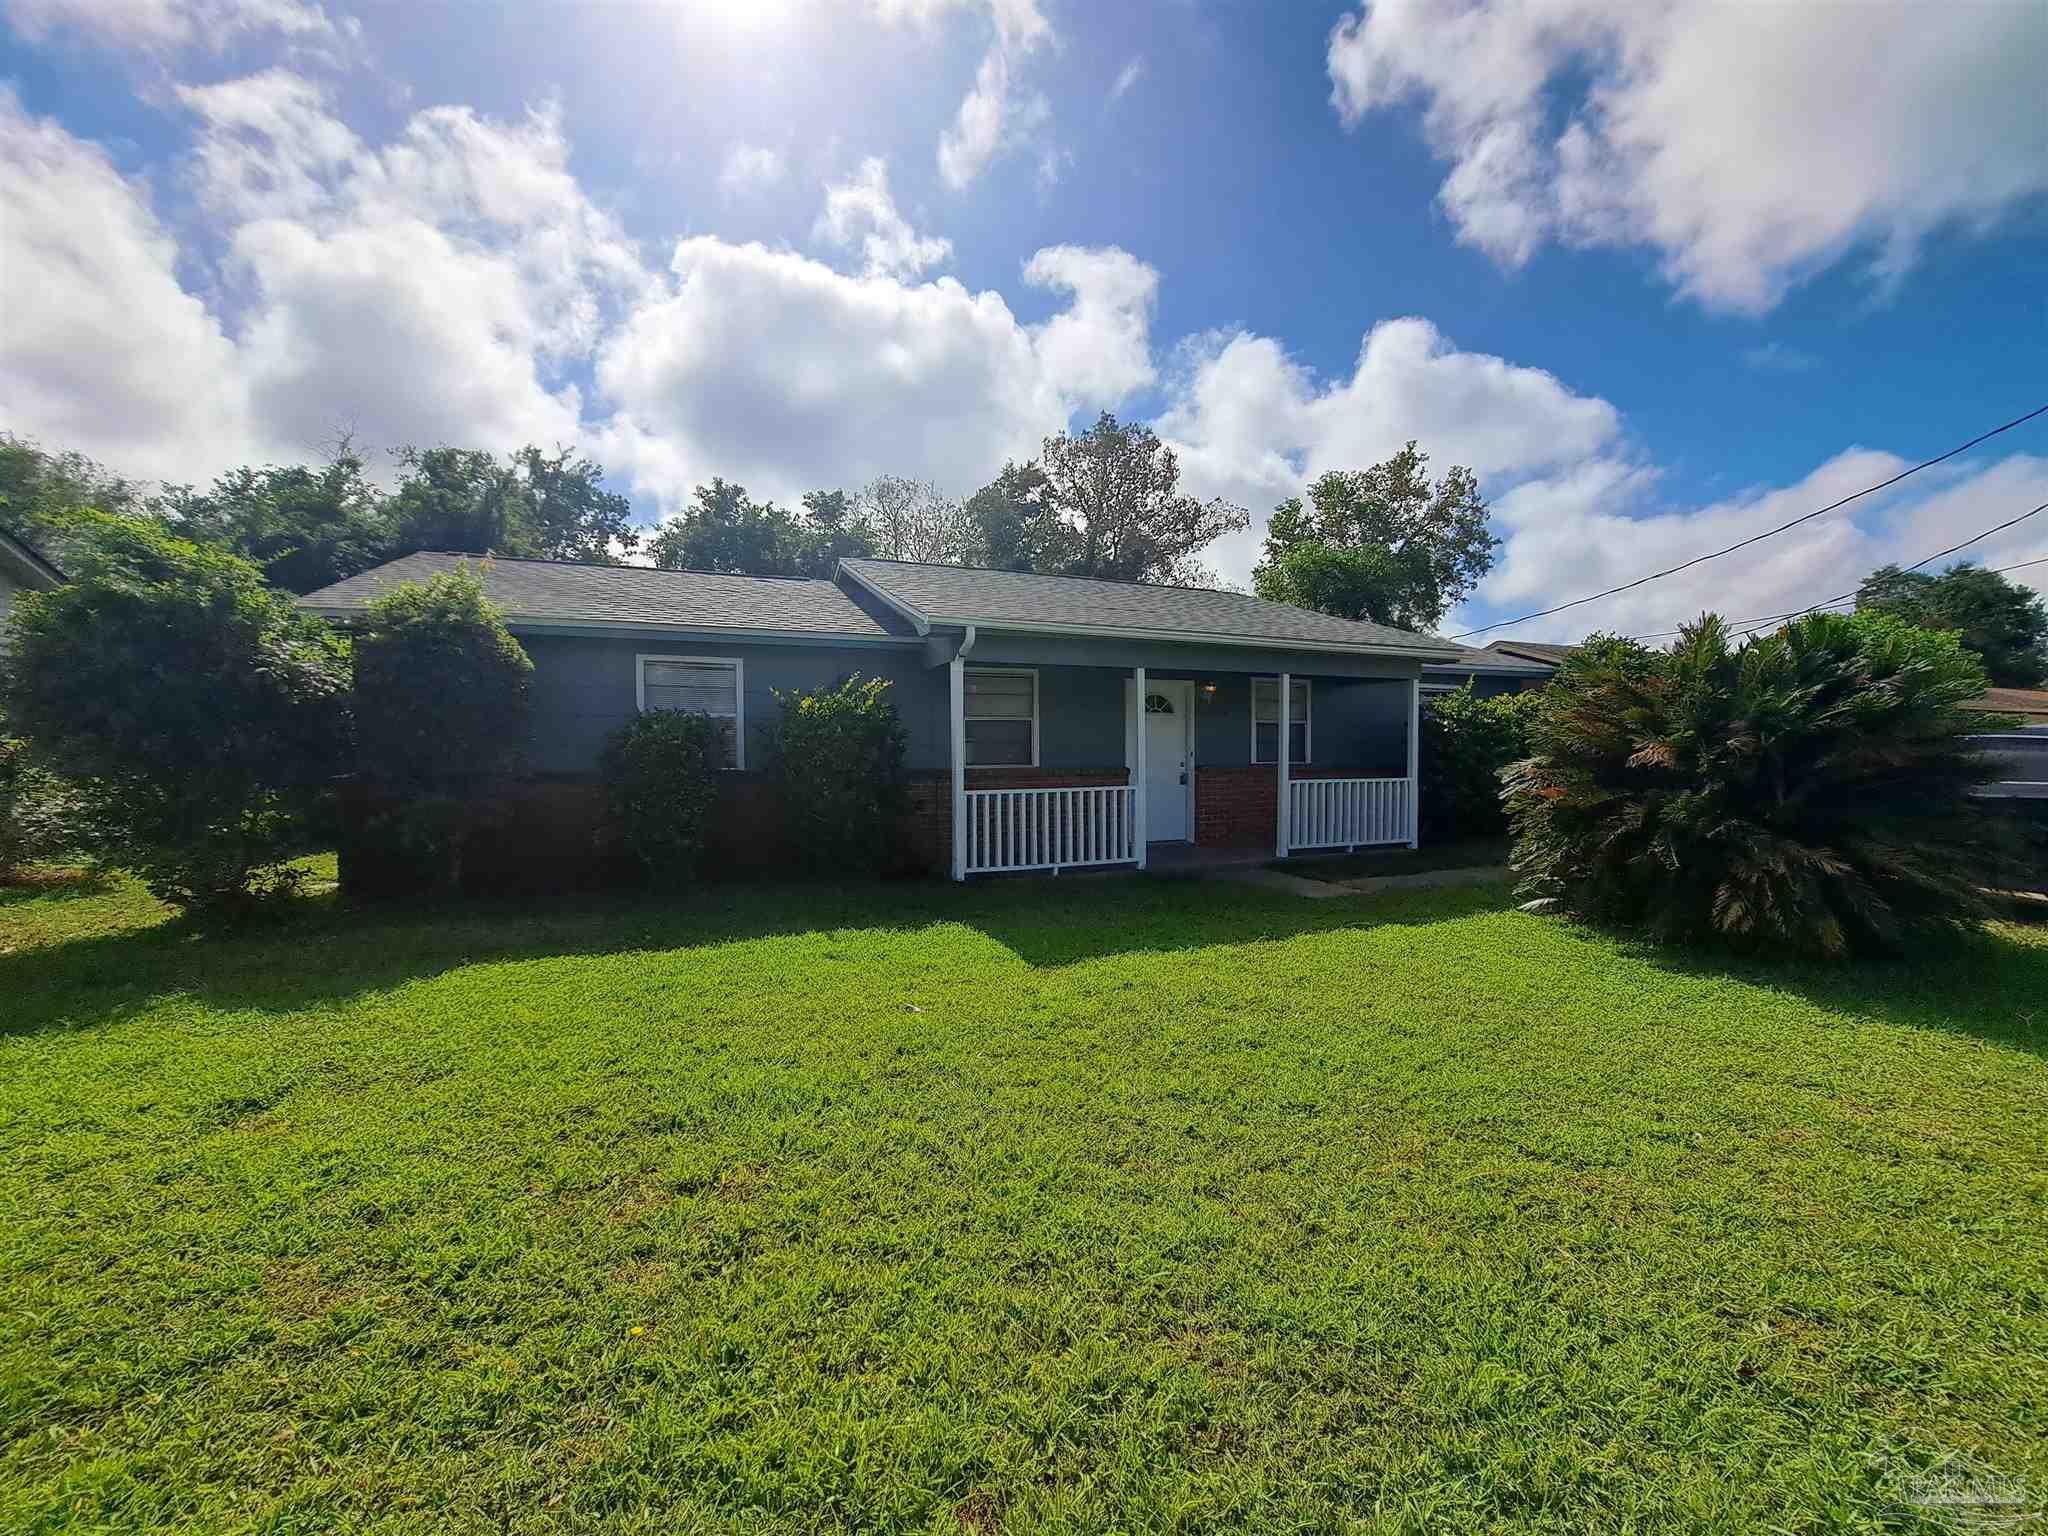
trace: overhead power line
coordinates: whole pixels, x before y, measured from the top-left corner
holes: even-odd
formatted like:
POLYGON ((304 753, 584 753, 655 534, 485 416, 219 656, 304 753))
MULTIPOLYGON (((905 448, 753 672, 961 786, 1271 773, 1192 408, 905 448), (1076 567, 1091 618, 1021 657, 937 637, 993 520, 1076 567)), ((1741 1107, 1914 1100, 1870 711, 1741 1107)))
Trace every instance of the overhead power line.
POLYGON ((2046 403, 1937 456, 1914 465, 1889 478, 1773 528, 1745 538, 1722 549, 1693 557, 1680 563, 1593 594, 1507 620, 1482 625, 1449 637, 1455 640, 1544 617, 1613 596, 1745 548, 1838 509, 1861 498, 1887 488, 1927 468, 1937 465, 2048 412, 2046 403))
MULTIPOLYGON (((1729 626, 1731 634, 1745 634, 1769 624, 1852 603, 1858 594, 1852 591, 1800 609, 1754 619, 1739 620, 1729 626)), ((1916 570, 2048 510, 2048 502, 2027 511, 1900 569, 1902 573, 1916 570)), ((2030 561, 2017 565, 1998 568, 2000 572, 2042 562, 2030 561)), ((1636 638, 1659 638, 1679 631, 1670 631, 1636 638)))
MULTIPOLYGON (((1731 621, 1730 630, 1740 630, 1742 626, 1760 625, 1778 619, 1796 617, 1808 612, 1819 611, 1850 605, 1854 600, 1854 594, 1844 594, 1834 599, 1812 605, 1808 608, 1767 616, 1731 621)), ((1989 574, 2000 574, 2048 563, 2048 554, 1988 570, 1989 574)), ((1682 628, 1663 631, 1638 634, 1628 637, 1637 640, 1647 640, 1673 637, 1683 633, 1682 628)), ((1904 569, 1916 569, 1941 556, 1935 555, 1904 569)), ((2043 508, 2036 508, 2034 512, 2040 512, 2043 508)), ((2022 516, 2033 516, 2033 512, 2022 516)))

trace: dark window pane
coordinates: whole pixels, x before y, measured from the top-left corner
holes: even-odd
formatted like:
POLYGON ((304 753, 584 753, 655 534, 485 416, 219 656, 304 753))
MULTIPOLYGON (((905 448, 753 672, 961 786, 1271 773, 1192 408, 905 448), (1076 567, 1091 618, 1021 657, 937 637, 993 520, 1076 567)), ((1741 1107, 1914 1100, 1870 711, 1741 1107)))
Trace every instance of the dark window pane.
POLYGON ((1032 726, 1030 721, 968 720, 965 727, 966 761, 969 766, 1029 766, 1032 760, 1032 726))

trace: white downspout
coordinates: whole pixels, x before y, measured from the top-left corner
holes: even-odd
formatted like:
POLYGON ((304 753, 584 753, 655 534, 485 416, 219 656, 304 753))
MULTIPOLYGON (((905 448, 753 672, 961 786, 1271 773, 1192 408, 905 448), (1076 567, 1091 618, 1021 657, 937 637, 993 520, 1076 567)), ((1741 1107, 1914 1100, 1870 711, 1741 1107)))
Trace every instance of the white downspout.
POLYGON ((1285 859, 1290 853, 1289 826, 1291 719, 1291 673, 1281 672, 1278 679, 1279 702, 1278 719, 1277 778, 1276 856, 1285 859))
POLYGON ((1407 846, 1412 849, 1419 847, 1419 710, 1420 686, 1419 676, 1411 681, 1411 703, 1408 734, 1408 763, 1407 767, 1409 824, 1407 846))

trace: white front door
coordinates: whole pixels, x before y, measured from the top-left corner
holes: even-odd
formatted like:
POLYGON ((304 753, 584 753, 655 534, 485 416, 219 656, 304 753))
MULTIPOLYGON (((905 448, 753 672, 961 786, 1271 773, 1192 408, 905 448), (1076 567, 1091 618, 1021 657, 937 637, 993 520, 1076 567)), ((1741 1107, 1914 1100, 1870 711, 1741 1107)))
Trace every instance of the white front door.
POLYGON ((1147 841, 1189 841, 1191 834, 1191 685, 1185 681, 1154 681, 1148 682, 1143 719, 1147 733, 1146 831, 1147 841))

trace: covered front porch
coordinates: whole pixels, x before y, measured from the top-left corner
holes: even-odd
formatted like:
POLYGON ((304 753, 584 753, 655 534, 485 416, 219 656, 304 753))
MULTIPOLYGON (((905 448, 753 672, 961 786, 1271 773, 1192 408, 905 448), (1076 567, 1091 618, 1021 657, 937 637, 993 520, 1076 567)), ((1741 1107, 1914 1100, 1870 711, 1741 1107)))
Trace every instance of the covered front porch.
POLYGON ((1258 655, 1208 653, 1119 667, 1038 661, 1044 648, 1002 647, 989 639, 947 660, 953 878, 1098 867, 1186 864, 1198 856, 1283 857, 1297 852, 1416 844, 1418 819, 1419 668, 1308 658, 1277 655, 1269 672, 1258 655))

